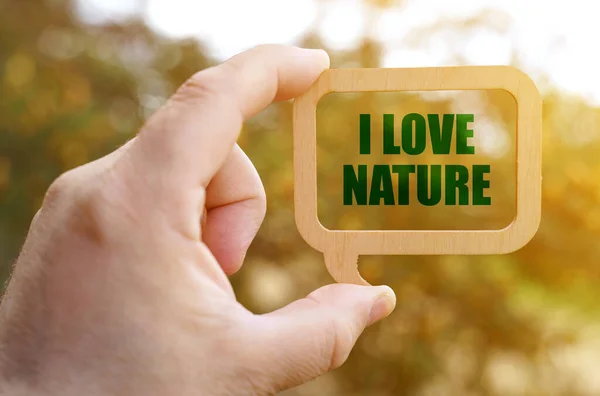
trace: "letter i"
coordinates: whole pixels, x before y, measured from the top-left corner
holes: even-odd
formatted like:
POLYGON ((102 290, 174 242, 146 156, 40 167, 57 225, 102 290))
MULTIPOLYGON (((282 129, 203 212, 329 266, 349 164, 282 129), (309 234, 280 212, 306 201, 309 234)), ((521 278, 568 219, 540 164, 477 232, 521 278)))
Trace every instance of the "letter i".
POLYGON ((370 154, 370 141, 371 131, 370 114, 360 114, 360 129, 359 134, 360 142, 360 154, 370 154))

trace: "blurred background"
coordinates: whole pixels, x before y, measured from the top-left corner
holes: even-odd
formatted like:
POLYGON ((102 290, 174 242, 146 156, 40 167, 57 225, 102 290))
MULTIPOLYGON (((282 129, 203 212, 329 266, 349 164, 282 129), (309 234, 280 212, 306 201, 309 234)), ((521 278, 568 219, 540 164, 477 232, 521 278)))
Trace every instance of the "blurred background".
MULTIPOLYGON (((544 98, 543 178, 543 212, 540 230, 529 246, 511 255, 478 257, 360 257, 361 272, 372 284, 388 283, 398 295, 397 309, 386 321, 365 331, 344 367, 285 394, 289 396, 312 395, 419 395, 600 395, 600 182, 600 137, 598 127, 600 99, 600 59, 591 48, 600 33, 594 2, 583 0, 564 2, 473 0, 327 0, 188 1, 184 0, 0 0, 0 277, 5 281, 47 187, 57 175, 115 149, 134 135, 141 124, 191 74, 258 43, 288 43, 328 49, 334 67, 389 67, 476 64, 514 64, 534 78, 544 98)), ((240 142, 260 172, 268 194, 268 215, 247 257, 246 265, 232 280, 239 299, 255 313, 271 311, 331 281, 321 257, 301 239, 294 224, 291 112, 291 102, 276 104, 247 123, 240 142)))

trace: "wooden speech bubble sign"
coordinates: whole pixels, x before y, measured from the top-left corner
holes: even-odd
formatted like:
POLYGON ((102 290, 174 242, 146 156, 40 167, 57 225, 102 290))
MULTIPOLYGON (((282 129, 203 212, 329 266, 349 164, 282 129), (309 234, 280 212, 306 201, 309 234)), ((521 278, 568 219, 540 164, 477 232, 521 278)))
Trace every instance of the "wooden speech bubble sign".
POLYGON ((470 255, 510 253, 524 246, 531 240, 538 229, 541 217, 541 152, 542 104, 540 95, 535 85, 527 75, 515 68, 506 66, 466 66, 461 67, 404 68, 396 69, 332 69, 324 72, 307 93, 295 100, 293 120, 294 139, 295 217, 299 232, 309 245, 324 254, 326 266, 334 279, 340 283, 368 284, 359 274, 357 264, 359 255, 470 255), (478 90, 501 89, 511 93, 517 104, 517 120, 516 217, 510 225, 500 230, 420 230, 416 231, 400 230, 365 231, 328 230, 320 222, 317 215, 316 108, 319 101, 324 95, 334 92, 388 92, 411 91, 478 90))

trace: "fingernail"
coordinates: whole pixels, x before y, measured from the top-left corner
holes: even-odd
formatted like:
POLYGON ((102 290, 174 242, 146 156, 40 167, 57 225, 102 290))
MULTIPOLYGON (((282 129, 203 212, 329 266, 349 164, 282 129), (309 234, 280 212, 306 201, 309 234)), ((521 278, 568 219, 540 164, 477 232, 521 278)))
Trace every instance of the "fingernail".
POLYGON ((329 56, 327 52, 321 49, 317 49, 301 48, 303 51, 311 57, 317 58, 320 66, 324 69, 328 69, 330 66, 330 60, 329 56))
POLYGON ((388 316, 394 310, 396 303, 396 298, 394 293, 392 289, 386 286, 379 286, 382 290, 381 294, 377 298, 374 303, 371 309, 368 324, 369 326, 378 321, 388 316))

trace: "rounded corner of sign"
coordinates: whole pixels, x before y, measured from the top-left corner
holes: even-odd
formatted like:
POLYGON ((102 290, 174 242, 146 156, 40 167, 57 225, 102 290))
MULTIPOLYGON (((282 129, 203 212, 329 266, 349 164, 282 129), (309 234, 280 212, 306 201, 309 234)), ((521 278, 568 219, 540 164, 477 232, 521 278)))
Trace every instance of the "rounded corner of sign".
POLYGON ((324 243, 326 242, 328 235, 331 231, 323 226, 317 216, 309 220, 297 214, 295 216, 295 221, 297 229, 304 241, 316 250, 321 252, 325 251, 324 243))
POLYGON ((324 226, 321 222, 318 216, 316 216, 314 221, 315 223, 316 228, 322 233, 322 236, 320 237, 324 237, 329 233, 334 231, 324 226))
POLYGON ((321 90, 317 93, 315 97, 314 108, 316 109, 323 98, 327 96, 336 92, 336 91, 333 90, 328 88, 329 89, 325 89, 321 90))
POLYGON ((533 238, 535 234, 535 232, 525 238, 521 238, 512 243, 505 249, 498 252, 497 254, 510 254, 520 250, 526 246, 533 238))
POLYGON ((509 84, 512 89, 502 88, 514 96, 518 105, 522 105, 522 99, 526 94, 528 101, 533 100, 537 101, 541 103, 541 95, 537 86, 530 76, 522 70, 514 66, 504 65, 506 66, 500 66, 502 69, 503 78, 511 81, 505 81, 508 83, 512 82, 512 83, 516 82, 516 85, 513 89, 513 84, 509 84))
POLYGON ((536 92, 539 96, 539 90, 538 92, 537 86, 529 74, 528 74, 521 69, 514 66, 505 66, 508 68, 512 70, 512 72, 516 74, 521 82, 525 82, 536 91, 536 92))
POLYGON ((541 216, 537 215, 538 216, 517 216, 511 224, 501 231, 500 236, 502 238, 509 241, 506 247, 498 252, 498 254, 509 254, 518 251, 527 245, 535 236, 539 228, 541 221, 541 216))

